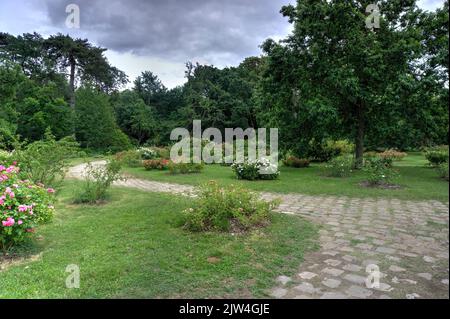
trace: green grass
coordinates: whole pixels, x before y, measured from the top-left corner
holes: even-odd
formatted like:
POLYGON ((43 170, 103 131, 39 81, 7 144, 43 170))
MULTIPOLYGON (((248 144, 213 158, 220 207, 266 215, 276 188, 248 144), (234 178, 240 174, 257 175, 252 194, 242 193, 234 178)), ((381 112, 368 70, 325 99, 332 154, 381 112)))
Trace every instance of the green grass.
POLYGON ((323 165, 314 163, 311 167, 298 169, 280 166, 280 179, 272 181, 244 181, 236 179, 230 167, 226 167, 218 165, 207 165, 202 173, 189 175, 172 175, 165 171, 146 171, 142 168, 125 168, 126 173, 135 177, 157 181, 197 185, 202 184, 210 180, 216 180, 223 184, 240 184, 252 190, 285 193, 299 193, 315 195, 327 195, 357 197, 375 197, 394 198, 412 200, 431 200, 448 201, 449 182, 439 178, 435 170, 426 166, 426 159, 419 153, 412 153, 402 160, 394 163, 395 169, 399 171, 399 176, 394 182, 402 186, 402 189, 386 189, 362 187, 358 184, 365 180, 364 172, 356 171, 348 178, 335 178, 323 176, 323 165))
POLYGON ((112 188, 109 203, 98 206, 73 206, 71 197, 78 182, 66 181, 63 188, 58 194, 57 213, 53 222, 38 229, 38 238, 31 247, 20 249, 21 253, 35 254, 42 252, 42 258, 13 266, 0 272, 0 298, 167 298, 246 297, 260 297, 275 284, 274 279, 280 274, 291 275, 297 270, 305 251, 316 247, 317 230, 315 226, 299 217, 275 214, 270 226, 242 236, 234 236, 223 233, 191 233, 180 228, 180 212, 190 204, 189 199, 163 194, 142 192, 129 189, 112 188), (65 288, 66 268, 70 264, 78 264, 81 270, 81 289, 69 289, 65 288), (216 257, 218 262, 212 264, 210 257, 216 257))

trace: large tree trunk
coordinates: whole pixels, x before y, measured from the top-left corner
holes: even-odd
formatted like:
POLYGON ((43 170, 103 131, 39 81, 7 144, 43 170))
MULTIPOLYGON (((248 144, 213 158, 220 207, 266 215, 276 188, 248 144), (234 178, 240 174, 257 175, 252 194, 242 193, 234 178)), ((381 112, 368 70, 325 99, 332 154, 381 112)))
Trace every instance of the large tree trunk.
POLYGON ((364 142, 365 133, 364 112, 364 108, 362 103, 360 103, 357 107, 357 131, 356 135, 355 162, 355 168, 360 169, 363 165, 364 142))
POLYGON ((70 107, 73 108, 75 107, 75 74, 76 62, 74 58, 74 57, 71 56, 69 59, 70 67, 70 78, 69 82, 70 98, 70 107))

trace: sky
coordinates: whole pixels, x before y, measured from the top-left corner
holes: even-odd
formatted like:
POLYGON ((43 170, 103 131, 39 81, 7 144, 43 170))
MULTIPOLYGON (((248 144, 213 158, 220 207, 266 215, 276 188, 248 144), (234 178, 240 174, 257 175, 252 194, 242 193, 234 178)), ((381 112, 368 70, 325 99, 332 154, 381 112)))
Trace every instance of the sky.
MULTIPOLYGON (((261 54, 259 46, 266 38, 280 39, 291 33, 292 27, 279 12, 282 6, 296 1, 293 0, 0 0, 0 31, 16 35, 35 31, 45 36, 61 32, 75 37, 88 38, 91 42, 109 49, 105 54, 111 64, 124 71, 132 82, 142 71, 149 70, 156 74, 167 87, 171 88, 184 83, 185 62, 190 61, 224 67, 237 65, 246 57, 261 54), (66 7, 70 4, 77 4, 80 10, 80 28, 67 28, 66 23, 67 16, 66 7)), ((428 10, 433 10, 443 5, 444 0, 419 0, 419 6, 428 10)))

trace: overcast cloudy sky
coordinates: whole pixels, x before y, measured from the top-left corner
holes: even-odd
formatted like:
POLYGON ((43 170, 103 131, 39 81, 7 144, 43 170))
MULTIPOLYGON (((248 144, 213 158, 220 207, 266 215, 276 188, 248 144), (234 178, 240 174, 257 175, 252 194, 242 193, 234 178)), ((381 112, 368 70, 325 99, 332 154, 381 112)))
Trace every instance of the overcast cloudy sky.
MULTIPOLYGON (((280 7, 295 0, 0 0, 0 31, 17 35, 22 33, 35 31, 45 36, 59 32, 66 33, 73 36, 86 38, 98 45, 108 48, 107 57, 111 63, 127 73, 132 81, 143 70, 150 70, 158 75, 166 86, 171 87, 184 83, 184 62, 189 61, 211 64, 221 67, 238 64, 245 57, 260 54, 259 45, 268 37, 278 39, 287 35, 291 29, 290 24, 279 14, 280 7), (81 16, 80 29, 68 29, 65 25, 67 14, 65 10, 66 6, 72 3, 79 5, 81 16)), ((418 5, 431 11, 442 5, 445 0, 420 0, 418 5)))

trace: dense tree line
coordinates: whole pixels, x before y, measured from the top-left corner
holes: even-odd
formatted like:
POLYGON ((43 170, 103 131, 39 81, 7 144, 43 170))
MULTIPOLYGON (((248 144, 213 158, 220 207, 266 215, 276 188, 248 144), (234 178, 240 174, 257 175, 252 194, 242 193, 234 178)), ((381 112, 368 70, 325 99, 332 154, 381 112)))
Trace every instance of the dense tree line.
POLYGON ((186 63, 186 84, 168 90, 152 71, 145 71, 135 80, 131 89, 119 91, 128 81, 124 73, 109 64, 104 55, 105 49, 93 45, 84 39, 76 39, 60 34, 45 39, 36 33, 16 36, 0 33, 0 143, 11 148, 17 138, 33 141, 42 138, 48 127, 57 138, 73 134, 83 146, 100 150, 117 150, 144 144, 168 145, 171 130, 176 127, 191 127, 193 119, 201 119, 203 126, 223 129, 227 127, 278 127, 280 131, 280 147, 301 156, 311 156, 329 139, 349 139, 356 143, 356 157, 360 160, 364 149, 389 148, 412 149, 435 144, 448 144, 448 1, 435 12, 421 11, 413 1, 379 1, 381 15, 379 28, 367 29, 365 10, 370 1, 326 1, 298 0, 296 6, 288 5, 280 11, 294 26, 294 32, 279 43, 269 39, 262 44, 263 55, 246 58, 239 66, 220 69, 209 65, 186 63))

